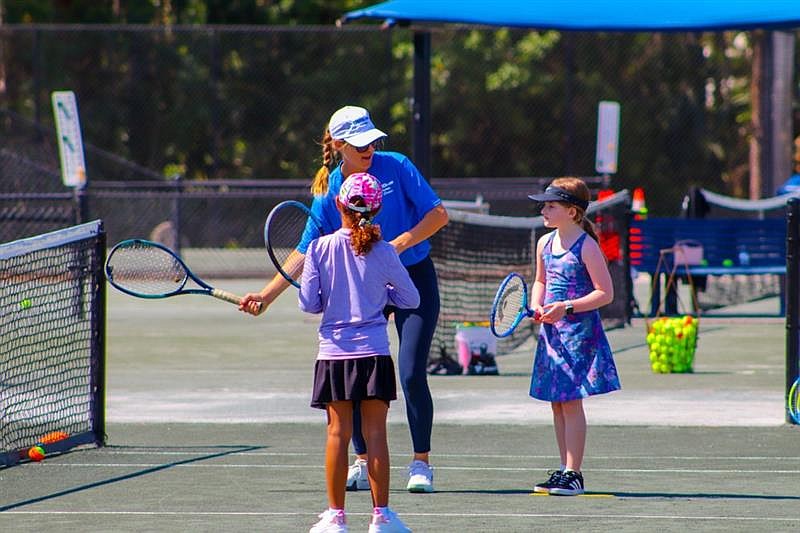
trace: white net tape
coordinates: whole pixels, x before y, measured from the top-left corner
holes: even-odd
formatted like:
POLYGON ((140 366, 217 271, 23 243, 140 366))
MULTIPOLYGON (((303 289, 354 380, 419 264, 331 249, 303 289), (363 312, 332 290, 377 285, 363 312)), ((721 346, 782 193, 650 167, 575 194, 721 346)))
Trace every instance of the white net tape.
POLYGON ((777 209, 785 207, 788 200, 795 197, 800 197, 800 190, 771 198, 756 200, 751 200, 731 197, 718 194, 704 189, 699 190, 708 203, 724 208, 732 210, 745 211, 765 211, 777 209))

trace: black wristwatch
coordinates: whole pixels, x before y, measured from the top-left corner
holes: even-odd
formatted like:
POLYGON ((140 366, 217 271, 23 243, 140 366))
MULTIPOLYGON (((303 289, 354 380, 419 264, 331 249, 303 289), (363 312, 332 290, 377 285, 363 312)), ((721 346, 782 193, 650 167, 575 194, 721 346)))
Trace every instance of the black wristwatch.
POLYGON ((572 302, 568 300, 566 301, 565 302, 565 314, 568 315, 573 315, 574 313, 574 307, 572 302))

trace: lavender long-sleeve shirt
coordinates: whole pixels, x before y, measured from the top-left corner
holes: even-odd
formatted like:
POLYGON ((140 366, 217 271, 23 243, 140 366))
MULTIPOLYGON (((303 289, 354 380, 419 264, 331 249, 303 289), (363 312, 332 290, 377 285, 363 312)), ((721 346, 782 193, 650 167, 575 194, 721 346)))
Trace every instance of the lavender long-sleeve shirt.
POLYGON ((318 360, 355 358, 390 354, 388 334, 383 309, 388 303, 400 308, 416 308, 420 301, 419 294, 393 247, 384 240, 375 243, 369 253, 363 256, 356 255, 350 244, 350 230, 342 228, 333 233, 312 241, 306 253, 299 300, 300 309, 305 312, 323 314, 319 330, 319 345, 318 360))

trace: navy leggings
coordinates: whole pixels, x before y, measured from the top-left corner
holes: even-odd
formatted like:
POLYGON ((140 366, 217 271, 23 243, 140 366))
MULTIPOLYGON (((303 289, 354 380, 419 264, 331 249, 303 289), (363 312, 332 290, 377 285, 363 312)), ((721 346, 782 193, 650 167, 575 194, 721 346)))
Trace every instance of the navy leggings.
MULTIPOLYGON (((437 275, 432 261, 429 257, 407 268, 410 276, 420 295, 420 306, 416 309, 404 309, 390 308, 394 313, 394 319, 399 339, 399 348, 397 360, 399 379, 404 393, 408 421, 415 453, 426 453, 430 451, 431 436, 433 419, 433 403, 427 380, 426 368, 431 344, 438 318, 440 304, 437 275)), ((356 454, 364 454, 368 451, 361 430, 361 421, 360 408, 354 405, 352 440, 356 454)))

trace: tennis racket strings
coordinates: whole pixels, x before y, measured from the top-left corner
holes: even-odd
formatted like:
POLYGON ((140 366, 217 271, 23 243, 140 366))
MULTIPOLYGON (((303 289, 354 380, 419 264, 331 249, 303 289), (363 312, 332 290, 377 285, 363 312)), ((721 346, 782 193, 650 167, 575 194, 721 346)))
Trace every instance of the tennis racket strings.
POLYGON ((116 248, 108 260, 107 271, 110 278, 114 283, 136 293, 154 296, 173 293, 179 290, 187 283, 188 273, 184 266, 171 254, 159 247, 136 241, 130 241, 116 248))
POLYGON ((525 282, 519 276, 515 276, 510 279, 503 289, 497 302, 497 307, 492 318, 494 330, 501 334, 507 332, 514 327, 519 319, 519 315, 526 312, 525 306, 527 299, 525 282))
POLYGON ((269 214, 266 221, 264 231, 265 244, 271 260, 279 273, 294 286, 299 288, 303 269, 304 255, 296 251, 308 231, 311 239, 323 234, 320 223, 307 207, 299 202, 290 200, 278 204, 269 214))

